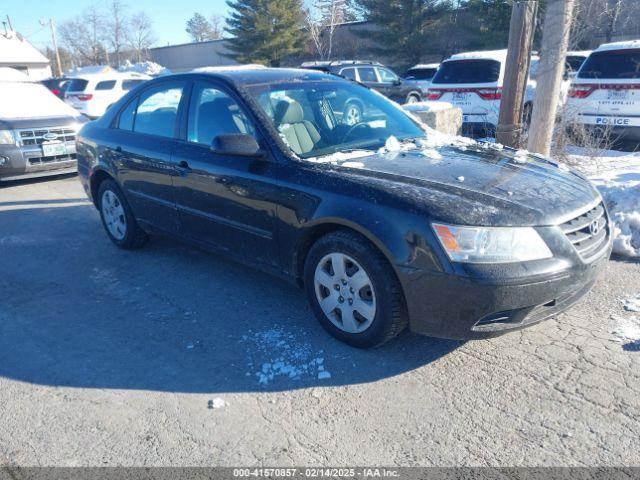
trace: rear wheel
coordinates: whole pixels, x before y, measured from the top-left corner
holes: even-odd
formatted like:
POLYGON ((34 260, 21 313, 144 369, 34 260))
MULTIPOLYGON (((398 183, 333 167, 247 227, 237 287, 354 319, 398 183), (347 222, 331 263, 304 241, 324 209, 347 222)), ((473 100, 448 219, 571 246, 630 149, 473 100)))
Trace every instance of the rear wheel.
POLYGON ((344 117, 344 121, 347 125, 352 126, 356 125, 362 122, 362 110, 357 103, 348 103, 345 108, 344 117))
POLYGON ((101 219, 106 232, 113 243, 120 248, 125 249, 136 249, 141 247, 148 241, 148 235, 139 227, 125 198, 117 184, 112 180, 104 180, 100 185, 98 192, 99 208, 101 219))
POLYGON ((304 278, 306 291, 313 310, 320 323, 331 335, 350 345, 361 348, 368 348, 382 344, 399 334, 407 326, 407 317, 403 294, 395 273, 382 254, 365 238, 355 232, 339 231, 327 235, 316 242, 310 250, 305 263, 304 278))

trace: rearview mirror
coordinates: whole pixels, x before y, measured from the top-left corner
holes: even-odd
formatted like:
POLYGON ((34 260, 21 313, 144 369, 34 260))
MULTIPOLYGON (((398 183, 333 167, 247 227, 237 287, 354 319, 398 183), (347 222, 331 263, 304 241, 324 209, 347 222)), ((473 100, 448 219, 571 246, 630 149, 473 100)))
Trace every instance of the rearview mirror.
POLYGON ((246 134, 226 134, 215 137, 212 143, 212 149, 214 153, 222 155, 253 157, 260 157, 264 155, 264 153, 253 136, 246 134))

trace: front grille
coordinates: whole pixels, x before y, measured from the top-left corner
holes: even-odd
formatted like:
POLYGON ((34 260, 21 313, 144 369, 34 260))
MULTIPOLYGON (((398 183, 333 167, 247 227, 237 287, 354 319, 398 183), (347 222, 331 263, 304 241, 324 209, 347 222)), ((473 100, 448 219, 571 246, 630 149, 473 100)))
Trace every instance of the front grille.
POLYGON ((604 206, 600 204, 594 208, 583 214, 561 225, 562 230, 583 260, 588 260, 598 254, 607 244, 607 239, 610 234, 604 206))
POLYGON ((28 159, 29 165, 38 165, 63 162, 71 161, 76 159, 76 154, 68 154, 66 155, 48 156, 32 157, 28 159))
POLYGON ((63 142, 71 142, 75 141, 76 133, 74 129, 66 127, 53 127, 49 128, 33 129, 19 130, 20 141, 22 145, 27 146, 41 145, 42 143, 53 140, 57 140, 63 142), (57 138, 48 140, 43 137, 48 134, 52 134, 57 135, 57 138))

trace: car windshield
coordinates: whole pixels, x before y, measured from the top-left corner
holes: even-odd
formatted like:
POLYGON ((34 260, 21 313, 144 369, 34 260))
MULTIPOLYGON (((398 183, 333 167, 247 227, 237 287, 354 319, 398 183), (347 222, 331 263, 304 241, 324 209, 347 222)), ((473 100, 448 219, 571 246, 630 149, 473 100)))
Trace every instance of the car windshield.
POLYGON ((401 141, 421 137, 426 134, 420 126, 399 108, 380 94, 359 85, 343 81, 320 81, 316 82, 305 82, 266 84, 250 87, 249 91, 292 151, 302 158, 321 156, 343 151, 358 149, 379 149, 392 136, 401 141))
POLYGON ((592 53, 583 65, 578 74, 578 78, 591 79, 636 79, 640 78, 640 49, 625 49, 627 50, 605 51, 592 53))
POLYGON ((440 66, 431 83, 438 84, 461 84, 484 83, 490 83, 498 81, 500 74, 501 65, 499 61, 488 59, 473 59, 469 60, 454 60, 445 62, 440 66))

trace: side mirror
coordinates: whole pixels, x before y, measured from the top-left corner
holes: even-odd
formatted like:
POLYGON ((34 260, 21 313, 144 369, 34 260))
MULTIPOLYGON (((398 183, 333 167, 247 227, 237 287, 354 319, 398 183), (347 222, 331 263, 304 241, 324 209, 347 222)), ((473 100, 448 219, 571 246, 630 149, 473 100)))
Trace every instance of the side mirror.
POLYGON ((216 136, 212 143, 212 149, 214 153, 222 155, 253 157, 260 157, 264 156, 264 153, 253 136, 246 134, 225 134, 216 136))
POLYGON ((403 80, 399 78, 397 79, 393 82, 393 85, 398 86, 402 85, 403 81, 403 80))

